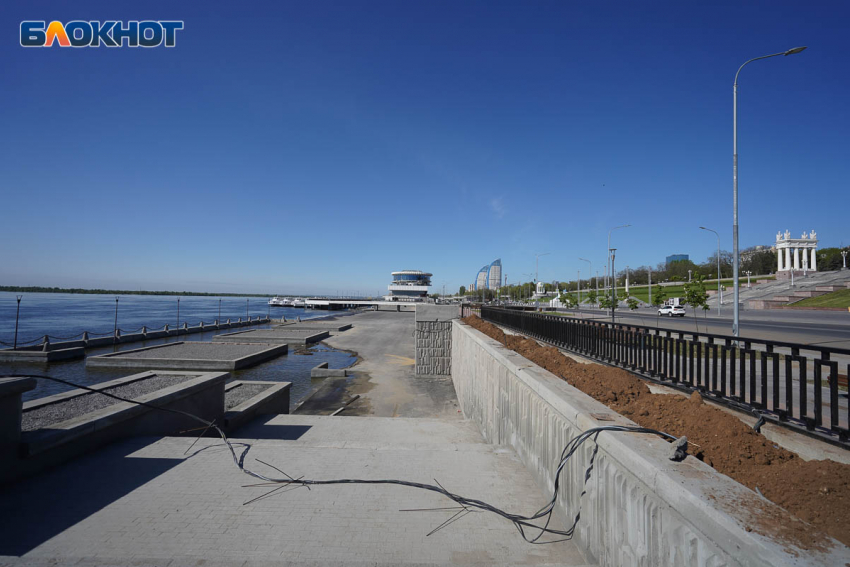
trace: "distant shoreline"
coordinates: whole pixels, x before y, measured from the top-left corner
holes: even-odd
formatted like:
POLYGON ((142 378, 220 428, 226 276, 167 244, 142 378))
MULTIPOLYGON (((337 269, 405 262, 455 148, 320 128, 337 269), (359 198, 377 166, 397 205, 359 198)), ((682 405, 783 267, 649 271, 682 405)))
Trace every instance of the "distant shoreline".
POLYGON ((116 295, 154 295, 177 296, 202 296, 225 297, 271 297, 275 294, 254 294, 197 292, 185 291, 161 291, 127 290, 91 289, 77 288, 65 288, 33 286, 0 286, 0 292, 39 293, 93 294, 116 295))

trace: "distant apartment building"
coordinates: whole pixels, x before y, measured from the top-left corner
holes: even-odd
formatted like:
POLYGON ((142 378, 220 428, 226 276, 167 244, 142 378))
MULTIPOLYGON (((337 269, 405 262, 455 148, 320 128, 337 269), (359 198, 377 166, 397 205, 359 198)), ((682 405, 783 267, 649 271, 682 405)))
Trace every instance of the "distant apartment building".
POLYGON ((668 265, 673 262, 680 261, 684 261, 689 260, 689 255, 685 254, 672 254, 674 255, 667 256, 665 262, 668 265))

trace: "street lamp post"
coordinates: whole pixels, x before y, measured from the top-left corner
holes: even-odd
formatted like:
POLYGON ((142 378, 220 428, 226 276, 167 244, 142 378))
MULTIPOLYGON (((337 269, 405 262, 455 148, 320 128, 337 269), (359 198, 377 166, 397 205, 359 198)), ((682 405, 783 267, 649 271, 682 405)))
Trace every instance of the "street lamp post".
POLYGON ((745 272, 747 275, 747 287, 750 288, 750 279, 751 271, 747 271, 745 272))
POLYGON ((843 261, 843 265, 842 269, 845 270, 847 269, 846 262, 846 257, 848 252, 845 250, 846 251, 841 251, 841 253, 843 261))
POLYGON ((708 231, 712 232, 716 235, 717 239, 717 283, 719 296, 718 309, 718 316, 722 315, 721 314, 721 306, 723 301, 721 281, 720 260, 720 243, 719 234, 715 230, 702 226, 698 228, 708 231))
POLYGON ((598 274, 599 276, 599 271, 597 268, 596 273, 596 293, 597 295, 596 306, 598 309, 599 297, 599 279, 598 274))
POLYGON ((609 254, 611 266, 612 274, 612 304, 611 308, 612 316, 612 324, 616 323, 615 322, 616 298, 616 278, 614 270, 614 266, 615 256, 616 249, 609 249, 609 254))
POLYGON ((16 350, 17 344, 18 328, 20 305, 22 299, 22 295, 16 295, 16 299, 17 303, 16 312, 15 333, 14 337, 13 350, 16 350))
MULTIPOLYGON (((590 268, 589 275, 590 273, 589 278, 592 278, 593 270, 591 261, 583 258, 579 258, 579 260, 586 261, 589 263, 589 270, 590 268)), ((597 278, 597 288, 598 288, 598 276, 597 278)), ((592 280, 590 283, 592 284, 592 280)), ((597 289, 597 293, 598 293, 598 289, 597 289)))
MULTIPOLYGON (((608 251, 608 257, 606 261, 606 271, 605 286, 607 289, 608 283, 608 274, 607 270, 611 263, 610 260, 610 254, 611 246, 610 248, 611 238, 611 234, 614 230, 622 228, 626 228, 632 226, 629 224, 623 225, 614 227, 609 230, 608 237, 608 242, 607 247, 608 251)), ((611 278, 613 279, 614 275, 611 269, 611 278)))
MULTIPOLYGON (((608 257, 606 263, 606 271, 610 266, 610 273, 611 281, 614 282, 616 277, 613 268, 613 261, 611 255, 611 250, 610 244, 611 238, 611 234, 614 230, 622 228, 626 228, 632 226, 629 224, 614 227, 609 230, 608 237, 608 257)), ((612 299, 613 297, 613 290, 614 286, 612 284, 612 299)), ((612 304, 612 318, 614 309, 612 304)), ((606 278, 606 285, 607 283, 607 276, 606 278)))
POLYGON ((734 295, 733 302, 733 336, 739 336, 739 234, 738 211, 738 163, 737 140, 737 105, 738 77, 743 67, 754 61, 782 55, 786 56, 802 52, 807 46, 791 48, 787 51, 754 58, 747 61, 739 68, 735 76, 733 87, 733 291, 734 295))
POLYGON ((578 298, 577 309, 580 309, 581 300, 580 277, 580 270, 577 270, 577 288, 578 298))
POLYGON ((648 299, 650 307, 652 305, 652 301, 651 292, 652 292, 651 287, 651 268, 652 267, 648 268, 648 299))
POLYGON ((117 324, 118 310, 119 298, 117 295, 115 298, 115 312, 114 321, 113 338, 113 342, 114 344, 117 340, 117 324))

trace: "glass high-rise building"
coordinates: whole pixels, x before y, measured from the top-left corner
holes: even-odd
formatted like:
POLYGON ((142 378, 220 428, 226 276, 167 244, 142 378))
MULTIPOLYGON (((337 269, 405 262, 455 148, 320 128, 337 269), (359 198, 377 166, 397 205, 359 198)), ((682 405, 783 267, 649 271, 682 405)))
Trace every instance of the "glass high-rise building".
POLYGON ((475 279, 473 290, 491 289, 495 290, 501 287, 502 270, 501 259, 496 259, 490 264, 486 265, 479 270, 475 279))

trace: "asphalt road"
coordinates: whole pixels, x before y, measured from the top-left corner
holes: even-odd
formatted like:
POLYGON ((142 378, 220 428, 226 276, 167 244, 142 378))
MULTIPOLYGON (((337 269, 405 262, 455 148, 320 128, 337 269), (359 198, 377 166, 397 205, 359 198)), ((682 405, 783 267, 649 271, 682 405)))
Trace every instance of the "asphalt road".
MULTIPOLYGON (((741 310, 740 315, 740 336, 746 338, 763 339, 829 347, 850 349, 850 312, 818 311, 803 312, 784 310, 747 311, 741 310)), ((616 321, 656 327, 692 331, 695 327, 693 311, 688 309, 685 318, 658 317, 654 309, 640 309, 635 312, 618 311, 616 321)), ((731 307, 726 307, 722 316, 718 317, 716 312, 697 315, 699 332, 730 335, 732 327, 732 316, 731 307)), ((583 310, 576 312, 578 317, 605 319, 610 321, 610 315, 600 310, 583 310)))

